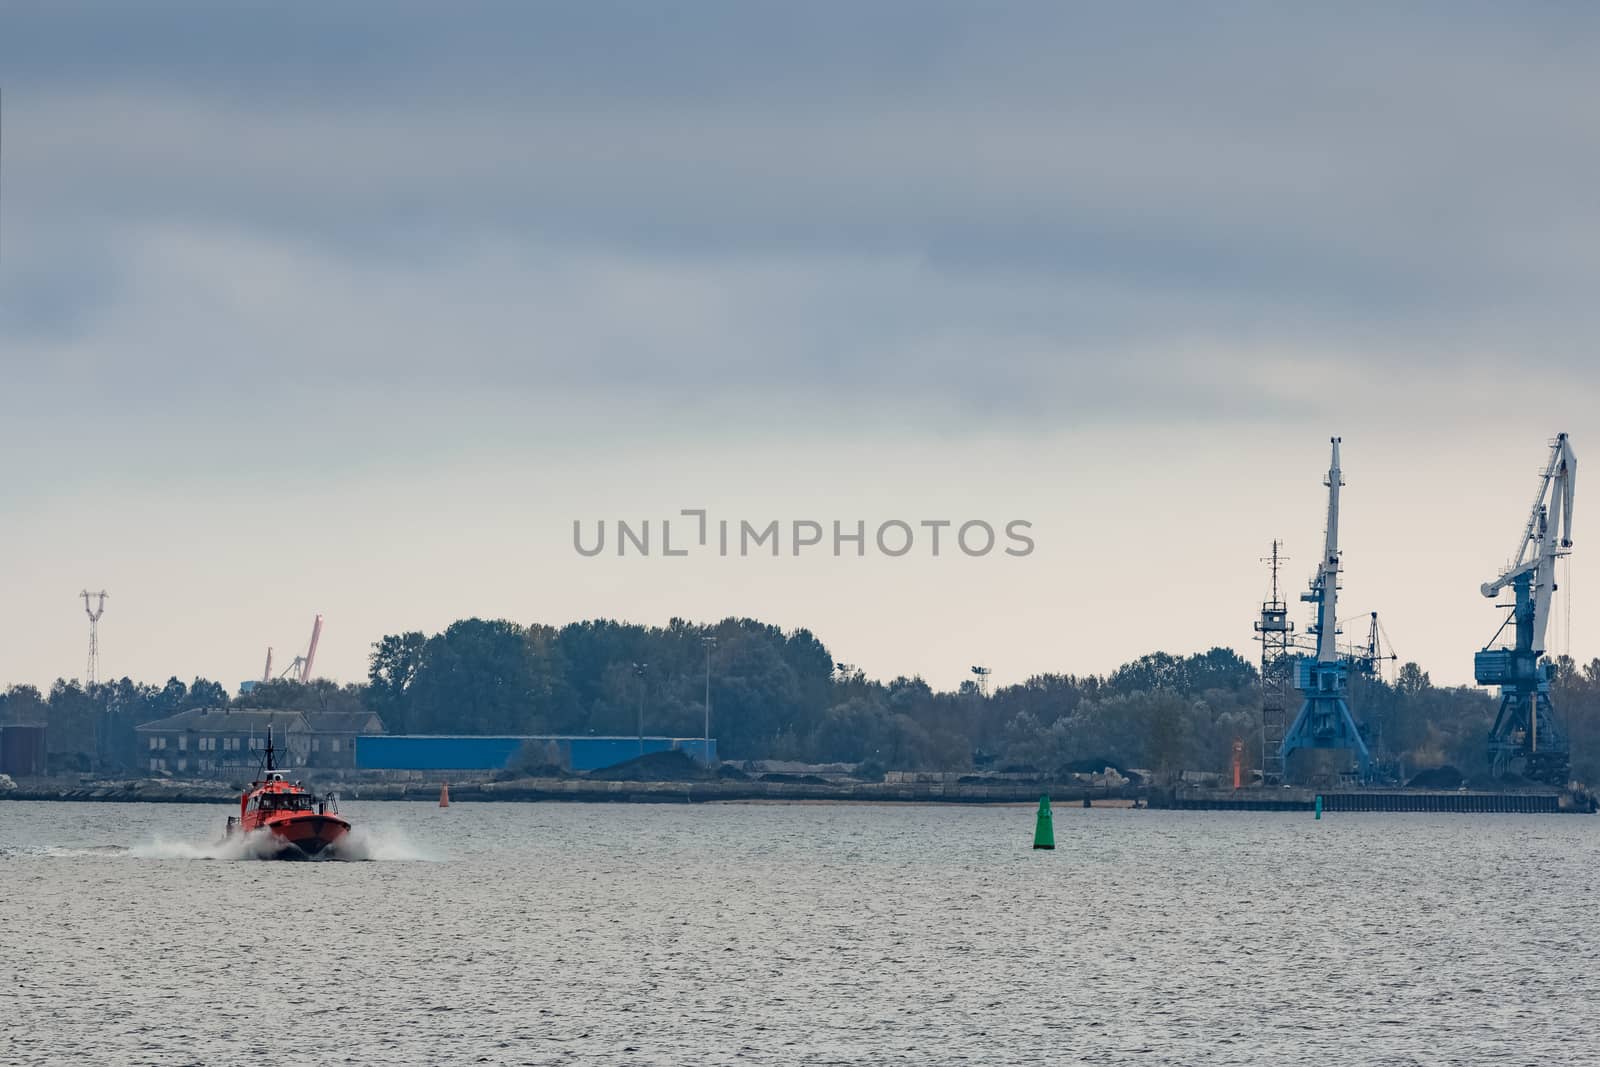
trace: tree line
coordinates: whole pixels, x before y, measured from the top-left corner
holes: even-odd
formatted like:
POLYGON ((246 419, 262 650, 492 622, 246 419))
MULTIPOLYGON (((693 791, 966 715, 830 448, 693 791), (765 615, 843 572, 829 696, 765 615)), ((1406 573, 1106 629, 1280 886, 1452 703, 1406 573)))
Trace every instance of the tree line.
MULTIPOLYGON (((692 737, 703 731, 708 677, 712 731, 724 759, 768 758, 872 764, 888 769, 1028 769, 1051 772, 1111 765, 1171 774, 1183 769, 1227 773, 1237 741, 1248 769, 1259 764, 1261 679, 1254 664, 1225 647, 1185 656, 1153 652, 1104 675, 1043 674, 985 693, 971 680, 952 690, 936 690, 920 677, 870 678, 860 669, 838 662, 816 635, 739 617, 701 625, 678 619, 656 628, 600 619, 554 627, 475 618, 458 621, 437 634, 389 634, 374 644, 364 683, 272 681, 232 698, 220 684, 201 678, 155 686, 121 680, 89 687, 59 679, 47 693, 17 685, 0 694, 0 722, 47 722, 52 764, 63 771, 137 767, 132 727, 194 706, 376 711, 392 733, 633 735, 641 726, 649 734, 692 737)), ((1392 682, 1364 674, 1352 677, 1352 704, 1378 756, 1407 774, 1450 763, 1471 777, 1485 770, 1484 740, 1498 705, 1487 689, 1435 686, 1417 664, 1406 663, 1392 682)), ((1552 697, 1572 739, 1574 776, 1600 783, 1600 658, 1583 665, 1564 657, 1552 661, 1552 697)))

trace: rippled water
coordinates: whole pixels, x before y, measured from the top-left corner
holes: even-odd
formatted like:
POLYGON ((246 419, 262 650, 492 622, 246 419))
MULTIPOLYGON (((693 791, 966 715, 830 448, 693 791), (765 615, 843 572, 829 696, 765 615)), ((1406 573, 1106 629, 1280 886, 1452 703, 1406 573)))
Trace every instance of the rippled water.
POLYGON ((1600 856, 1600 818, 1523 816, 1215 814, 1057 809, 1057 852, 1031 851, 1032 811, 1011 807, 761 805, 685 806, 346 804, 371 862, 259 863, 214 842, 227 812, 218 807, 0 803, 0 1063, 231 1064, 274 1051, 282 1063, 707 1064, 725 1063, 1586 1064, 1600 1063, 1595 874, 1600 856))

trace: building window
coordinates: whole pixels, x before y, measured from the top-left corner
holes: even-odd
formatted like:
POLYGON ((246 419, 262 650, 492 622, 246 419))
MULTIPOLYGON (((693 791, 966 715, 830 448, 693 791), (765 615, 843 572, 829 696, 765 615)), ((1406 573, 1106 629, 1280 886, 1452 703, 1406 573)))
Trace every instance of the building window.
POLYGON ((158 747, 161 750, 165 750, 168 746, 168 739, 165 737, 160 737, 158 747))
POLYGON ((177 771, 182 772, 186 770, 187 764, 187 759, 178 759, 176 762, 176 767, 177 771))
POLYGON ((187 735, 182 735, 177 738, 178 744, 177 746, 179 751, 187 751, 187 735))
MULTIPOLYGON (((149 738, 149 745, 148 743, 149 750, 153 751, 158 748, 158 739, 153 736, 149 738)), ((154 769, 153 763, 151 768, 154 769)))
POLYGON ((311 738, 311 751, 316 752, 320 751, 320 739, 316 738, 311 738))
POLYGON ((150 767, 148 768, 152 771, 157 771, 159 768, 159 759, 151 758, 149 762, 150 767))
POLYGON ((340 752, 340 740, 336 738, 330 740, 330 747, 332 752, 340 752))

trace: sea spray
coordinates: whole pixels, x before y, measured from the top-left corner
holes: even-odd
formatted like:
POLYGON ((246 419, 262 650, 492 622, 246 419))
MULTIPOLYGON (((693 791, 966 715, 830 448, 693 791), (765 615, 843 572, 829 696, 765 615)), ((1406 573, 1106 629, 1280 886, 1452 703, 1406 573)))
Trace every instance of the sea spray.
POLYGON ((400 827, 387 825, 374 827, 362 825, 354 828, 317 857, 308 857, 267 830, 231 834, 209 841, 175 840, 159 836, 126 850, 128 854, 139 859, 240 861, 282 859, 309 860, 315 862, 395 862, 432 861, 437 858, 412 843, 400 827))
POLYGON ((158 836, 147 842, 133 846, 129 853, 142 859, 214 860, 231 861, 279 858, 288 846, 268 831, 253 831, 249 833, 227 835, 208 842, 173 840, 158 836))
POLYGON ((400 827, 392 825, 358 825, 328 849, 329 858, 336 861, 423 862, 435 861, 438 857, 430 854, 412 843, 400 827))

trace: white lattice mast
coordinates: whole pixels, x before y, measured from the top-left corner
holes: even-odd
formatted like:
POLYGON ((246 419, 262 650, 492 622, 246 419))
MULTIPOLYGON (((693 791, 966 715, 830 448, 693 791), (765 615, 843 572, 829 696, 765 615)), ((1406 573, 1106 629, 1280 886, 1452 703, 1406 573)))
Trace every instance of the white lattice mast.
POLYGON ((109 594, 104 590, 94 593, 85 590, 80 593, 90 625, 90 634, 86 673, 86 686, 97 685, 99 648, 98 641, 98 623, 105 611, 105 602, 109 594), (91 607, 91 598, 96 602, 91 607))

